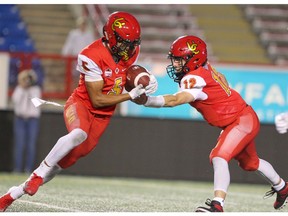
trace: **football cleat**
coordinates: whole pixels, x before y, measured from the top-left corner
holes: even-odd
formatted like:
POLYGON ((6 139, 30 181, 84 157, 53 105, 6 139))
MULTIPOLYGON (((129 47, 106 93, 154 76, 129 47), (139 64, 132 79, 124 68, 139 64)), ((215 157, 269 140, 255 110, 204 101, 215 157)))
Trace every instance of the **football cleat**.
POLYGON ((277 194, 276 201, 274 203, 274 207, 276 210, 280 210, 281 209, 286 205, 288 196, 288 182, 286 182, 285 185, 280 191, 276 191, 272 186, 271 189, 271 190, 265 193, 264 198, 268 198, 274 195, 275 192, 277 194))
POLYGON ((14 200, 11 196, 10 193, 8 193, 6 194, 1 197, 0 198, 0 212, 4 212, 7 208, 8 207, 12 204, 14 200))
POLYGON ((26 193, 31 196, 32 196, 37 192, 39 188, 43 183, 43 178, 39 176, 34 173, 33 173, 29 180, 25 183, 24 188, 25 193, 26 193))
POLYGON ((205 203, 205 204, 210 207, 198 207, 196 210, 196 212, 224 212, 223 209, 223 208, 220 203, 221 202, 219 202, 215 200, 213 200, 207 199, 205 203))

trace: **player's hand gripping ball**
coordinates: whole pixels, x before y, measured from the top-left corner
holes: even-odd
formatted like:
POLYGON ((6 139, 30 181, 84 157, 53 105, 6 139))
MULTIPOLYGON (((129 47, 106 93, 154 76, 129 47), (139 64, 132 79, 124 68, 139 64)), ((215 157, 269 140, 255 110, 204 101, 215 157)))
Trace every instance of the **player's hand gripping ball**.
MULTIPOLYGON (((128 91, 130 91, 138 85, 142 84, 142 85, 144 88, 149 85, 150 79, 150 74, 147 70, 147 69, 139 65, 131 65, 126 71, 126 80, 125 89, 128 91)), ((145 104, 147 100, 147 97, 145 93, 141 95, 133 100, 131 100, 137 104, 145 104)))
POLYGON ((147 70, 147 69, 139 65, 131 65, 126 71, 126 80, 125 89, 128 91, 130 91, 138 85, 143 84, 141 85, 145 88, 148 84, 149 85, 150 78, 150 74, 147 70))

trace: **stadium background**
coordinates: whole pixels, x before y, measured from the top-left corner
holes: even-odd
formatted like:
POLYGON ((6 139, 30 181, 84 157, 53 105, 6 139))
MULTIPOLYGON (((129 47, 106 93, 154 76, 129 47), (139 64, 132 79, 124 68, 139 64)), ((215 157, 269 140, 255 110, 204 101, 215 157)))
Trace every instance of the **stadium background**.
MULTIPOLYGON (((13 125, 13 114, 9 98, 15 86, 17 72, 26 67, 33 67, 40 77, 39 83, 43 88, 45 99, 63 102, 70 94, 73 84, 72 70, 74 57, 64 57, 60 55, 61 48, 70 29, 74 27, 76 17, 82 14, 89 16, 91 26, 97 36, 101 35, 103 22, 109 13, 118 10, 129 11, 137 17, 142 27, 142 37, 141 56, 138 62, 149 68, 159 80, 159 93, 174 92, 173 82, 165 76, 165 66, 169 63, 166 58, 170 44, 179 36, 185 34, 194 34, 206 40, 209 47, 209 59, 216 68, 222 68, 234 87, 238 87, 245 100, 250 99, 251 105, 265 113, 261 119, 262 126, 257 141, 259 155, 272 163, 284 178, 288 178, 287 172, 285 172, 287 135, 278 135, 273 124, 273 117, 278 113, 287 109, 288 101, 287 81, 288 67, 288 43, 287 18, 288 6, 283 5, 120 5, 30 5, 0 5, 0 43, 1 57, 9 60, 7 84, 7 92, 1 90, 1 97, 5 100, 1 107, 0 116, 1 123, 0 150, 0 171, 12 171, 13 125)), ((209 152, 214 145, 220 130, 208 125, 186 108, 166 110, 154 109, 145 109, 135 112, 132 104, 126 103, 119 107, 108 129, 93 152, 73 167, 63 172, 68 174, 131 177, 212 181, 213 177, 212 169, 208 159, 209 152), (187 111, 188 115, 178 116, 187 111)), ((60 136, 66 133, 61 110, 45 106, 41 120, 41 129, 37 149, 37 163, 40 163, 60 136)), ((232 182, 265 183, 254 174, 246 173, 237 168, 237 163, 231 162, 232 182)), ((5 78, 5 71, 2 64, 1 72, 5 78)))

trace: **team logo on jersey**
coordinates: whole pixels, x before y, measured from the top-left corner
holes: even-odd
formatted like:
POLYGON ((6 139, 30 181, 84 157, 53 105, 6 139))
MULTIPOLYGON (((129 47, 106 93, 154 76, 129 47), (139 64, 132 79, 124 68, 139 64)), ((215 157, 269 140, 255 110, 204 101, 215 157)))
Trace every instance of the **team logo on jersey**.
POLYGON ((111 95, 117 95, 121 94, 123 88, 122 85, 123 81, 122 83, 122 77, 119 77, 115 79, 114 82, 113 88, 106 94, 111 95))
POLYGON ((115 30, 116 26, 118 28, 121 28, 127 23, 123 22, 124 18, 119 18, 117 19, 116 19, 112 25, 112 30, 115 30))
POLYGON ((107 77, 111 77, 112 75, 112 70, 109 68, 104 71, 104 76, 107 77))
POLYGON ((200 51, 195 49, 197 49, 197 44, 192 41, 192 42, 190 45, 189 42, 187 42, 187 46, 190 51, 195 54, 198 54, 199 52, 200 51))

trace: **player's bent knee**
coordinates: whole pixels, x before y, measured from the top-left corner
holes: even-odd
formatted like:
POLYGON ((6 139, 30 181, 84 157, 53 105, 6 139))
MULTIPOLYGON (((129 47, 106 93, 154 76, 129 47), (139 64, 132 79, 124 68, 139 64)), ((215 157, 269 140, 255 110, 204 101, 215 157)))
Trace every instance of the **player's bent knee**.
POLYGON ((74 147, 78 146, 80 144, 86 140, 87 138, 87 133, 81 129, 79 128, 75 128, 77 129, 72 130, 69 135, 70 135, 71 139, 72 142, 74 147))
POLYGON ((227 161, 228 163, 231 159, 231 155, 229 154, 218 151, 216 151, 213 149, 210 154, 209 159, 210 159, 210 163, 212 163, 212 159, 218 157, 223 159, 227 161))
POLYGON ((243 170, 248 171, 256 171, 258 169, 259 165, 259 159, 257 160, 247 162, 249 163, 245 162, 245 163, 241 161, 239 161, 239 165, 243 170))

